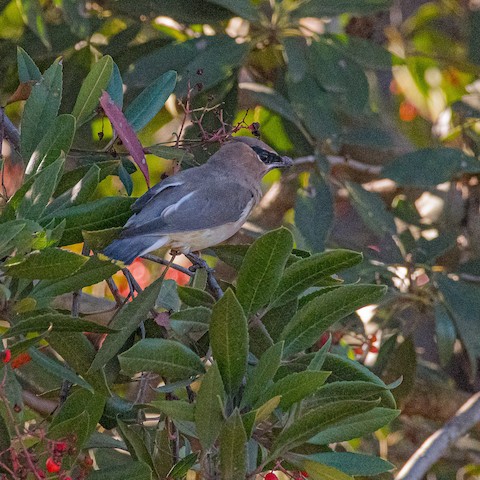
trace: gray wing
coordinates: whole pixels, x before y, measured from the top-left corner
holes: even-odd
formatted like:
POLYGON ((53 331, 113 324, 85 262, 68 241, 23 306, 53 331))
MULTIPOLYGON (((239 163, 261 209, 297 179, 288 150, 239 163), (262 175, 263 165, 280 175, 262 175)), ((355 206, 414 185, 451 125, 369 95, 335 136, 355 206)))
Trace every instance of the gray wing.
MULTIPOLYGON (((254 206, 255 200, 253 192, 247 188, 222 179, 221 181, 210 185, 206 188, 201 185, 193 185, 188 182, 177 184, 173 182, 161 189, 138 209, 136 215, 131 217, 121 235, 122 238, 139 235, 159 235, 177 232, 207 229, 234 222, 247 215, 254 206)), ((175 175, 172 181, 179 176, 175 175)))

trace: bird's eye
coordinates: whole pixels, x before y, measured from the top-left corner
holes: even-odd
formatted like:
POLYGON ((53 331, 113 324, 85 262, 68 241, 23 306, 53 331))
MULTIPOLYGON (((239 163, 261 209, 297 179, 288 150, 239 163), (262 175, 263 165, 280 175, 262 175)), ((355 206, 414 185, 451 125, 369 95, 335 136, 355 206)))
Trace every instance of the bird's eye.
POLYGON ((261 161, 266 164, 269 164, 282 162, 282 159, 277 154, 268 151, 256 146, 252 146, 254 147, 251 147, 256 153, 261 161))

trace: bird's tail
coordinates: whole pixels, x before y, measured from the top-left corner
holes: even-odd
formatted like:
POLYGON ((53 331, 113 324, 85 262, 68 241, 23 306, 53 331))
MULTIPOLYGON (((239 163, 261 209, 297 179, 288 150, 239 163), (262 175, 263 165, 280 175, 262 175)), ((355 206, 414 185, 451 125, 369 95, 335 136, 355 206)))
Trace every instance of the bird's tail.
POLYGON ((122 238, 115 240, 103 250, 103 254, 113 259, 118 260, 127 265, 132 263, 136 258, 146 253, 161 247, 167 243, 168 239, 165 237, 140 236, 129 238, 122 238))

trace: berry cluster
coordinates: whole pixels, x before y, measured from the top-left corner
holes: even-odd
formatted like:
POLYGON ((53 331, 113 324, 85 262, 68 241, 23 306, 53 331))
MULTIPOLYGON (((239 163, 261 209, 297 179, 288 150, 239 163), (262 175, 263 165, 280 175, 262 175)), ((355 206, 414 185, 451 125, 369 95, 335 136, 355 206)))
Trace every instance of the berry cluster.
POLYGON ((360 345, 354 348, 353 351, 356 355, 361 356, 362 356, 368 353, 377 353, 379 352, 379 348, 373 344, 377 342, 377 336, 374 334, 370 335, 369 335, 367 339, 360 345))

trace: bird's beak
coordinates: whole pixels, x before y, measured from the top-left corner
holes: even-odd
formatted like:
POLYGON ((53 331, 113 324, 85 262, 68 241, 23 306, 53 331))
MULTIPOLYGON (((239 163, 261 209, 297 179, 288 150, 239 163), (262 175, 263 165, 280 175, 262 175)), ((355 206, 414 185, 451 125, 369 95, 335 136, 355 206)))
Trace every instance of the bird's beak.
POLYGON ((293 161, 290 157, 286 156, 282 156, 276 155, 276 159, 272 162, 267 164, 268 170, 269 171, 276 168, 283 168, 290 167, 293 165, 293 161))

